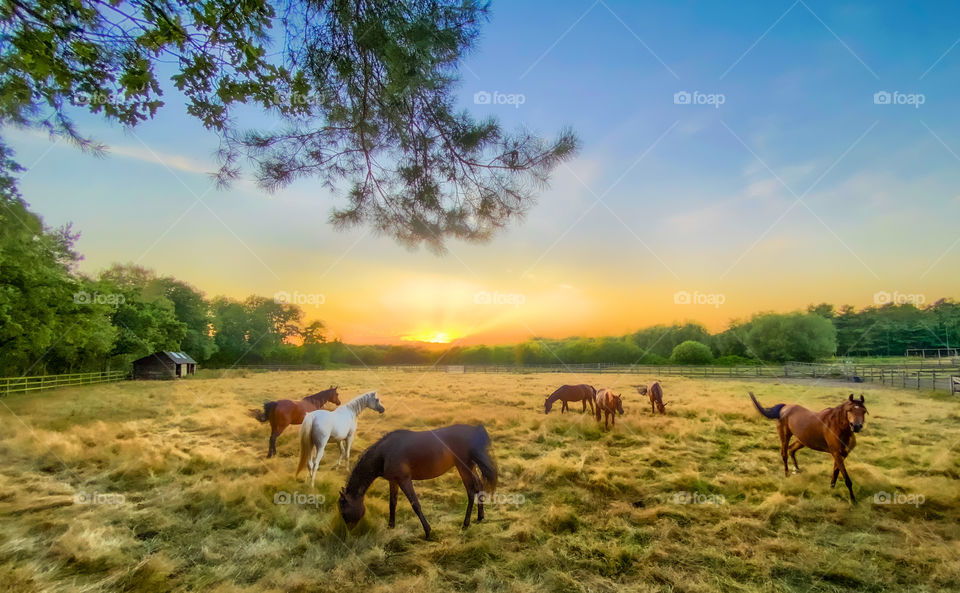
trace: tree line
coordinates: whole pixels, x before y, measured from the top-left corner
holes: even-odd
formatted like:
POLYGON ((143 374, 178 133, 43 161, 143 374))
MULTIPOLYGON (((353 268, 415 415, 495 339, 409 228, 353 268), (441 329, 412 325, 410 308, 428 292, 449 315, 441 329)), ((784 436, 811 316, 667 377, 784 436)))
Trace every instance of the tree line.
POLYGON ((227 367, 235 364, 338 365, 456 364, 531 365, 596 363, 641 364, 748 364, 763 361, 812 361, 838 356, 898 356, 910 348, 956 347, 960 340, 960 306, 947 298, 926 306, 891 304, 857 309, 820 304, 792 313, 760 313, 748 320, 733 321, 726 330, 713 334, 696 323, 651 326, 626 335, 602 337, 534 338, 518 344, 429 349, 413 345, 348 345, 338 340, 328 341, 323 321, 307 322, 298 306, 255 295, 240 300, 220 296, 212 298, 185 282, 132 264, 116 264, 92 278, 77 271, 81 257, 73 247, 78 236, 69 226, 49 229, 13 190, 1 195, 0 222, 0 377, 129 368, 131 361, 159 350, 185 351, 206 367, 227 367))

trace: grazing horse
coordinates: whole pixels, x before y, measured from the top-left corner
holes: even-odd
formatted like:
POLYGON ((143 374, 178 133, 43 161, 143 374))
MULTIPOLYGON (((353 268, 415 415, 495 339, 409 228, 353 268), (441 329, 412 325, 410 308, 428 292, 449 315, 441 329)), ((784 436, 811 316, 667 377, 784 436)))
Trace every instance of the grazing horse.
POLYGON ((390 483, 389 528, 395 527, 398 490, 402 490, 420 521, 425 533, 425 539, 429 539, 431 529, 422 512, 413 484, 413 480, 429 480, 440 476, 452 468, 456 468, 466 489, 468 499, 463 528, 468 528, 474 501, 478 504, 477 521, 484 520, 483 500, 496 488, 498 470, 488 451, 491 441, 483 425, 467 425, 459 424, 428 431, 417 432, 406 430, 396 430, 385 435, 362 454, 349 477, 345 488, 341 489, 338 503, 341 516, 349 528, 353 528, 365 514, 364 496, 373 481, 380 476, 390 483))
POLYGON ((612 424, 615 428, 615 420, 617 412, 621 415, 624 413, 622 405, 622 400, 621 395, 615 395, 611 389, 603 388, 597 391, 596 400, 595 416, 598 423, 601 419, 601 413, 604 413, 604 424, 605 428, 609 428, 609 423, 612 417, 612 424))
POLYGON ((640 395, 647 395, 651 405, 651 412, 655 414, 658 410, 661 414, 665 414, 665 408, 667 404, 662 399, 663 392, 660 383, 655 381, 649 387, 645 386, 636 386, 637 389, 640 395))
POLYGON ((558 400, 562 401, 561 413, 568 411, 568 402, 582 402, 582 413, 586 411, 588 401, 593 414, 594 410, 594 399, 597 393, 595 388, 589 385, 583 384, 578 385, 563 385, 545 399, 545 414, 548 414, 551 410, 553 403, 558 400))
POLYGON ((357 419, 362 410, 369 408, 383 414, 385 410, 374 390, 360 395, 333 411, 319 410, 307 414, 300 428, 300 450, 299 461, 295 476, 305 467, 309 467, 311 488, 314 486, 315 476, 326 445, 329 439, 337 440, 341 453, 336 465, 338 468, 344 459, 349 466, 350 451, 357 429, 357 419), (316 451, 312 459, 308 459, 315 448, 316 451))
POLYGON ((842 472, 852 504, 856 502, 852 487, 852 482, 843 461, 856 445, 855 433, 860 432, 864 424, 864 417, 867 412, 862 393, 858 401, 852 394, 841 405, 815 413, 799 405, 778 404, 770 408, 763 408, 751 392, 750 397, 758 411, 765 417, 778 420, 778 431, 781 443, 781 455, 783 460, 785 475, 789 475, 787 458, 789 454, 792 458, 796 472, 800 472, 796 458, 796 452, 803 447, 808 447, 814 450, 831 453, 834 460, 831 488, 835 486, 838 474, 842 472), (797 436, 797 442, 790 444, 791 436, 797 436))
POLYGON ((328 402, 339 406, 341 402, 338 395, 337 386, 332 386, 327 389, 306 397, 298 401, 284 399, 264 403, 262 410, 256 409, 249 410, 249 414, 261 423, 269 421, 271 425, 271 430, 267 458, 277 455, 276 444, 277 437, 290 425, 301 424, 305 415, 309 412, 320 409, 328 402))

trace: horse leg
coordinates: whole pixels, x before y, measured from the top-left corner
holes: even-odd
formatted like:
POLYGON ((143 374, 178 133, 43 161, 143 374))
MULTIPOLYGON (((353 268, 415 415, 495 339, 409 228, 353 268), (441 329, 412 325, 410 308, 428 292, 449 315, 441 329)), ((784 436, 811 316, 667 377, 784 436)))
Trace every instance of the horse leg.
POLYGON ((310 472, 311 484, 311 488, 314 488, 315 476, 318 470, 320 462, 324 453, 325 447, 330 436, 326 436, 315 443, 316 449, 312 463, 308 465, 310 472))
POLYGON ((347 467, 349 468, 351 448, 352 448, 352 443, 355 437, 355 430, 349 433, 346 440, 346 459, 345 459, 347 467))
POLYGON ((342 441, 338 441, 338 445, 340 452, 335 468, 340 468, 341 463, 345 456, 346 445, 345 440, 340 440, 342 441))
POLYGON ((476 483, 476 475, 471 468, 464 465, 458 465, 457 468, 467 493, 468 499, 467 507, 463 524, 465 530, 469 525, 475 499, 477 498, 480 491, 476 483))
POLYGON ((851 502, 851 503, 856 504, 856 499, 852 489, 852 481, 849 476, 843 459, 843 456, 838 453, 834 455, 836 464, 837 464, 844 478, 845 484, 847 486, 851 502))
POLYGON ((802 473, 797 463, 796 454, 797 451, 805 447, 805 445, 798 440, 790 445, 788 451, 792 459, 795 469, 796 473, 802 473))
POLYGON ((586 411, 587 403, 586 399, 582 400, 581 399, 582 405, 582 413, 584 413, 586 411))
MULTIPOLYGON (((478 509, 477 516, 478 523, 484 519, 484 499, 486 496, 485 492, 483 496, 478 499, 477 504, 478 509)), ((483 485, 480 477, 475 471, 471 470, 471 474, 474 476, 477 492, 483 492, 483 485)))
POLYGON ((393 528, 395 527, 397 501, 398 497, 398 490, 399 488, 397 483, 391 480, 390 485, 389 519, 388 527, 393 528))
POLYGON ((781 442, 781 452, 784 468, 785 476, 789 476, 788 463, 788 446, 792 435, 784 422, 778 420, 778 431, 781 442))
POLYGON ((840 472, 840 470, 835 460, 834 464, 831 482, 831 488, 834 488, 840 472))
POLYGON ((653 400, 652 399, 650 400, 651 406, 651 410, 652 414, 655 414, 655 405, 653 400))
POLYGON ((407 478, 398 485, 404 493, 418 517, 425 532, 425 539, 429 539, 430 533, 430 527, 422 512, 420 504, 414 489, 411 478, 407 478))
POLYGON ((276 440, 289 424, 282 419, 275 419, 271 422, 272 430, 270 441, 270 445, 268 453, 268 458, 277 455, 276 440))
POLYGON ((566 400, 562 401, 561 413, 563 413, 568 410, 568 405, 566 401, 564 401, 566 400))

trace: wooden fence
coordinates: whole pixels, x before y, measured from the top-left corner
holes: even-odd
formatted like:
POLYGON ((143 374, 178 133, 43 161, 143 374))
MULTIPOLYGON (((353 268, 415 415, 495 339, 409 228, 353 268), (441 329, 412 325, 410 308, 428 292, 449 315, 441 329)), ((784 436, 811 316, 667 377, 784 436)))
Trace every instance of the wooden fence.
POLYGON ((95 372, 37 376, 32 376, 0 378, 0 397, 13 393, 30 392, 63 387, 104 383, 124 380, 129 377, 129 371, 106 371, 102 372, 95 372))

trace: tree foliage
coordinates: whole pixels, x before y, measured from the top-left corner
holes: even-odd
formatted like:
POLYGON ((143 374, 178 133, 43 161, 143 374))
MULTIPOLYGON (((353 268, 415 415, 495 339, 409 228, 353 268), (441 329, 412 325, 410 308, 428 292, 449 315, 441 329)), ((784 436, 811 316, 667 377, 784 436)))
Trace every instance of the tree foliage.
POLYGON ((313 177, 346 200, 330 217, 336 227, 365 225, 409 245, 424 244, 441 251, 447 239, 483 240, 524 213, 553 168, 576 151, 577 139, 566 129, 550 142, 524 130, 508 133, 493 119, 478 120, 456 109, 454 91, 459 63, 475 42, 488 7, 472 0, 132 0, 121 2, 102 0, 11 0, 0 4, 0 24, 5 38, 0 50, 0 124, 44 129, 90 151, 103 148, 76 128, 70 115, 83 110, 132 127, 152 118, 163 105, 164 82, 158 71, 162 62, 176 64, 170 83, 186 98, 188 113, 221 139, 219 180, 225 184, 240 175, 242 159, 249 158, 261 186, 274 190, 302 177, 313 177), (252 130, 241 123, 238 108, 250 104, 269 114, 275 128, 252 130))
POLYGON ((710 347, 700 342, 692 340, 686 340, 675 347, 671 354, 670 361, 676 364, 708 364, 712 362, 714 358, 710 347))

